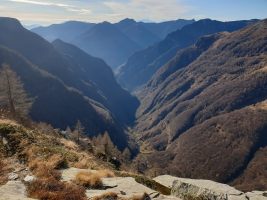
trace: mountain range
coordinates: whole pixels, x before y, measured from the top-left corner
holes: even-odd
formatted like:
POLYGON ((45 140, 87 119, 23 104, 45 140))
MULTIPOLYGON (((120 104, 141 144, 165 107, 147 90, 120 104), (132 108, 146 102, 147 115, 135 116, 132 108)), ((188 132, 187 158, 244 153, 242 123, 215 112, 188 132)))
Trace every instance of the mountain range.
POLYGON ((56 39, 60 39, 66 42, 74 44, 85 51, 89 54, 103 59, 114 69, 125 62, 135 51, 145 48, 161 40, 169 33, 195 21, 193 20, 178 20, 159 23, 151 23, 137 22, 132 19, 125 19, 117 23, 113 24, 106 22, 97 24, 71 21, 61 24, 56 24, 45 27, 38 27, 31 30, 51 42, 56 39))
POLYGON ((117 74, 117 78, 120 84, 124 87, 131 91, 133 91, 139 88, 144 85, 159 68, 167 62, 175 55, 177 51, 193 44, 201 36, 223 31, 227 31, 231 32, 239 29, 247 25, 253 21, 244 21, 222 22, 208 19, 204 19, 185 26, 181 29, 175 30, 177 31, 171 33, 163 40, 143 50, 139 51, 132 55, 124 65, 120 66, 117 74))

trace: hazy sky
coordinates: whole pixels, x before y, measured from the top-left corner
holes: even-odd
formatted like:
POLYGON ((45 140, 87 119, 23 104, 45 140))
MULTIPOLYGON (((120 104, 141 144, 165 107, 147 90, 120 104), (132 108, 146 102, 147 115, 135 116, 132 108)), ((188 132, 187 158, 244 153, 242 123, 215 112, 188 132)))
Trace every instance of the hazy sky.
POLYGON ((267 0, 0 0, 0 15, 18 18, 20 20, 25 24, 50 24, 70 20, 77 20, 93 22, 98 22, 105 21, 116 22, 124 18, 132 18, 137 20, 156 21, 162 21, 183 18, 190 19, 211 18, 225 21, 229 20, 233 20, 257 18, 267 18, 267 0))

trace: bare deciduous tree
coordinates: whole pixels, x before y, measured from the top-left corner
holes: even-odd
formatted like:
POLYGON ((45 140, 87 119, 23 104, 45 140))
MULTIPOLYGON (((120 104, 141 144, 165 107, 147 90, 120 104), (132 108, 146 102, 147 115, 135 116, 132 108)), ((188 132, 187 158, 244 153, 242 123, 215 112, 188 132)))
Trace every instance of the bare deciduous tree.
POLYGON ((0 72, 0 107, 3 109, 7 110, 10 115, 14 118, 23 117, 23 118, 28 116, 31 107, 33 102, 33 99, 28 97, 27 93, 24 89, 23 84, 20 79, 15 72, 11 69, 9 65, 3 64, 1 69, 0 72))
POLYGON ((122 154, 123 158, 124 158, 125 162, 129 162, 131 159, 131 153, 129 149, 130 148, 125 148, 122 154))
POLYGON ((74 132, 76 142, 79 143, 80 141, 81 136, 84 135, 84 128, 81 122, 80 121, 79 119, 76 124, 76 126, 74 132))

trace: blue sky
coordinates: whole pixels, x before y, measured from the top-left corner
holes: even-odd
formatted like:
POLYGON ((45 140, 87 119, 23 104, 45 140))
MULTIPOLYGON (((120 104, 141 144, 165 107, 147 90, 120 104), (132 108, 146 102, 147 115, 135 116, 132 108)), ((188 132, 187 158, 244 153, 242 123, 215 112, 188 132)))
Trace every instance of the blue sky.
POLYGON ((0 0, 0 10, 1 16, 15 17, 22 21, 25 24, 39 24, 46 25, 54 23, 58 23, 69 20, 76 20, 94 22, 108 21, 112 22, 116 22, 128 17, 139 21, 144 20, 157 22, 181 18, 192 19, 210 18, 225 21, 245 19, 258 18, 262 19, 267 17, 267 0, 0 0))

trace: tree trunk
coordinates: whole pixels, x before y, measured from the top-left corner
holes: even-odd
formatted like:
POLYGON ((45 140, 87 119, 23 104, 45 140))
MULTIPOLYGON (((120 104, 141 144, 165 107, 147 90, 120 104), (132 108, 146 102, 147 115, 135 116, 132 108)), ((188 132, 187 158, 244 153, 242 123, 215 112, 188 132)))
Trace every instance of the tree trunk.
POLYGON ((10 108, 9 107, 12 117, 16 118, 14 117, 16 117, 16 112, 14 104, 14 102, 11 90, 11 85, 9 76, 6 70, 5 72, 7 83, 7 93, 9 106, 10 108))

